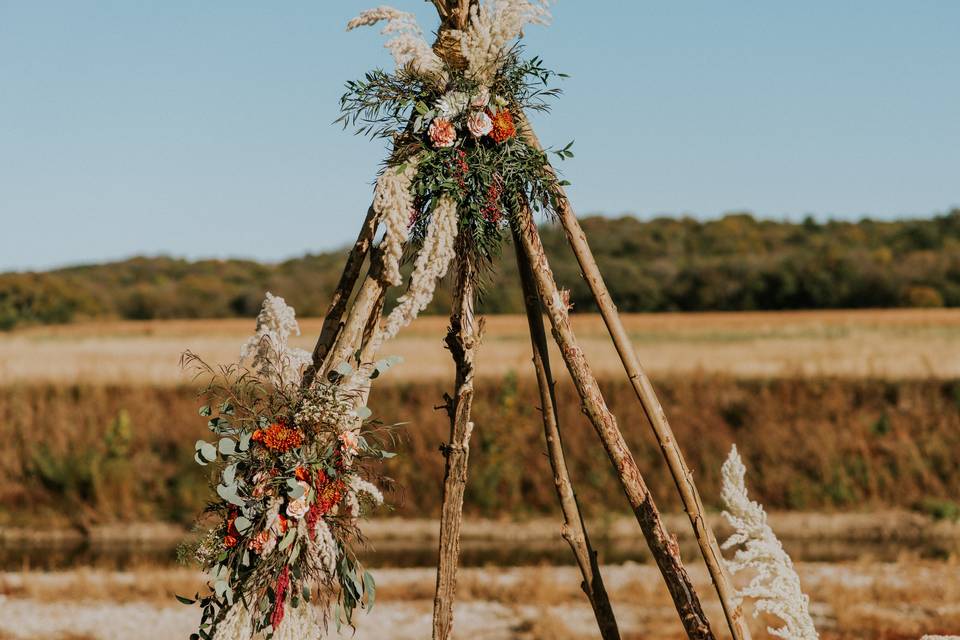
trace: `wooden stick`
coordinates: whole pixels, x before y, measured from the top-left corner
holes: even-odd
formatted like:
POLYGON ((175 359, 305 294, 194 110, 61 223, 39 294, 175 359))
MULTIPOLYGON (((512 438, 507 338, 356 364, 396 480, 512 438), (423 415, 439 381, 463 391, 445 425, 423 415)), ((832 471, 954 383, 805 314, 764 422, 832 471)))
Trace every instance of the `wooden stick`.
POLYGON ((596 553, 591 545, 567 468, 559 426, 557 404, 541 307, 533 274, 519 241, 515 236, 516 255, 533 350, 533 359, 540 395, 545 437, 555 485, 564 519, 561 535, 571 547, 583 577, 581 585, 593 608, 602 638, 606 640, 619 640, 620 636, 615 617, 599 569, 596 553))
POLYGON ((520 243, 533 271, 541 301, 545 307, 552 326, 554 336, 580 396, 583 410, 598 433, 615 468, 654 558, 660 569, 689 638, 706 640, 714 637, 688 574, 681 561, 677 542, 666 530, 657 508, 613 415, 609 410, 570 325, 567 301, 562 296, 555 281, 529 209, 524 207, 517 212, 515 222, 520 243))
MULTIPOLYGON (((691 472, 687 466, 664 411, 649 379, 643 369, 604 281, 583 231, 561 185, 559 217, 569 243, 577 259, 583 276, 590 288, 627 374, 655 435, 674 480, 691 523, 702 554, 720 599, 727 623, 735 640, 750 640, 751 636, 737 601, 736 592, 725 566, 714 533, 704 518, 705 510, 691 472)), ((524 122, 523 133, 531 146, 543 150, 531 126, 524 122)))
POLYGON ((381 279, 379 253, 375 252, 370 265, 370 271, 360 287, 346 320, 320 369, 326 375, 344 361, 353 364, 354 357, 361 345, 364 333, 369 325, 374 314, 380 307, 380 302, 387 287, 386 283, 381 279))
POLYGON ((378 216, 371 204, 357 239, 348 256, 346 263, 324 319, 320 334, 313 351, 311 365, 305 370, 302 384, 303 388, 309 388, 318 373, 322 368, 327 355, 344 325, 342 321, 348 301, 355 286, 362 266, 371 247, 378 224, 378 216))
POLYGON ((452 630, 452 609, 455 596, 457 567, 459 557, 463 499, 467 477, 469 442, 473 427, 470 417, 473 394, 474 360, 477 337, 473 314, 474 295, 473 282, 475 275, 474 265, 467 252, 458 251, 458 266, 454 302, 446 342, 456 365, 456 380, 454 396, 446 398, 446 407, 451 421, 450 442, 442 449, 446 459, 442 504, 437 577, 433 616, 433 640, 449 640, 452 630))

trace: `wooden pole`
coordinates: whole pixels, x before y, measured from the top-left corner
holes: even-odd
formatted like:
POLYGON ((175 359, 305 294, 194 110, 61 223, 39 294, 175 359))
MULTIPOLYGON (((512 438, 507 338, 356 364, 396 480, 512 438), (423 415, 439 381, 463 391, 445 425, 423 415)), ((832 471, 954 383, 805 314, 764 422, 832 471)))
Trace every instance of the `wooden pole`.
POLYGON ((660 569, 688 636, 692 639, 712 640, 714 636, 688 574, 682 563, 676 539, 667 532, 657 508, 613 415, 609 410, 570 324, 567 302, 559 290, 555 281, 529 209, 523 206, 516 214, 516 234, 533 272, 540 297, 550 319, 554 337, 581 398, 583 410, 595 428, 619 476, 622 485, 656 562, 660 569))
POLYGON ((312 363, 304 372, 302 387, 309 388, 318 373, 322 368, 327 355, 344 326, 343 316, 364 262, 370 250, 378 224, 378 216, 371 204, 357 239, 349 254, 338 284, 334 292, 312 355, 312 363))
MULTIPOLYGON (((674 480, 691 523, 702 554, 718 594, 728 626, 735 640, 750 640, 750 633, 737 600, 736 592, 725 566, 715 535, 705 519, 705 511, 692 474, 686 464, 662 406, 649 379, 643 369, 604 281, 583 231, 561 185, 559 218, 582 273, 590 288, 627 374, 655 435, 674 480)), ((523 134, 531 145, 542 150, 540 143, 529 124, 524 121, 523 134)))
POLYGON ((328 352, 326 359, 321 364, 319 370, 326 374, 342 362, 352 361, 361 344, 364 333, 369 330, 370 323, 375 314, 379 318, 379 312, 387 285, 382 278, 382 263, 380 252, 376 250, 372 252, 369 270, 354 300, 349 312, 328 352))
POLYGON ((456 282, 452 312, 446 342, 456 366, 455 396, 446 398, 446 408, 451 421, 450 442, 442 448, 446 461, 441 514, 438 566, 433 616, 433 640, 447 640, 451 637, 458 561, 459 557, 463 499, 467 478, 469 443, 473 427, 470 417, 473 396, 474 358, 478 339, 474 319, 474 284, 475 270, 472 258, 467 251, 458 251, 456 282))
POLYGON ((533 274, 526 256, 515 236, 516 255, 531 339, 534 365, 538 382, 546 443, 555 485, 564 519, 561 534, 571 548, 583 577, 582 588, 593 608, 602 638, 606 640, 619 640, 620 636, 616 620, 599 569, 596 552, 592 548, 566 464, 559 424, 554 382, 551 371, 548 348, 541 307, 533 274))

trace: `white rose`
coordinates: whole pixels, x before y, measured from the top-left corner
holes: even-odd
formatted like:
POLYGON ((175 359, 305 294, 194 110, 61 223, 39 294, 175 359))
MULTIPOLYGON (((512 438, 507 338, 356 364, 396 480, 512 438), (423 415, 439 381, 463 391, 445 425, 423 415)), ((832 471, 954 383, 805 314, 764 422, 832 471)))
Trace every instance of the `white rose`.
POLYGON ((303 518, 309 510, 310 506, 305 495, 300 498, 291 502, 289 502, 286 508, 286 512, 288 516, 296 520, 303 518))
POLYGON ((482 108, 486 107, 490 99, 490 93, 488 87, 481 86, 477 92, 472 98, 469 105, 476 108, 482 108))
POLYGON ((451 91, 439 98, 435 106, 437 113, 441 116, 447 118, 453 118, 459 115, 465 111, 470 101, 470 95, 464 92, 451 91))
POLYGON ((467 128, 473 136, 478 138, 488 134, 492 130, 493 126, 491 118, 483 111, 476 111, 469 116, 467 120, 467 128))

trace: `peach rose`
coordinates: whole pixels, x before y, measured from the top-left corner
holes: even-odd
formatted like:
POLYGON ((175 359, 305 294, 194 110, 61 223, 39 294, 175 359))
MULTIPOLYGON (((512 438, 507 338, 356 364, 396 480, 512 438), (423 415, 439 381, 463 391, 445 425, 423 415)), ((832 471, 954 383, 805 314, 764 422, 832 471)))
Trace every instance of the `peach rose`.
POLYGON ((490 117, 484 111, 478 111, 471 114, 467 120, 467 128, 473 136, 478 138, 483 136, 489 134, 493 127, 493 123, 490 117))
POLYGON ((338 437, 346 454, 354 455, 358 452, 359 442, 358 436, 355 432, 347 431, 340 434, 338 437))
POLYGON ((452 146, 456 139, 456 131, 454 125, 448 120, 441 117, 436 117, 431 123, 428 130, 428 134, 432 143, 439 148, 444 148, 452 146))
POLYGON ((262 530, 248 541, 248 548, 258 554, 263 555, 266 548, 272 536, 269 530, 262 530))

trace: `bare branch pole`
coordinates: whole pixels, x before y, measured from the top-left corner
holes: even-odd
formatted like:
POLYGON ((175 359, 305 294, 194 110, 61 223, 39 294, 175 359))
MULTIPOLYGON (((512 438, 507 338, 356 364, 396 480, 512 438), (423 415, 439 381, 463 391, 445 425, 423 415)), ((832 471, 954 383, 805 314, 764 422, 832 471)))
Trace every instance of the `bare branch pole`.
MULTIPOLYGON (((750 640, 750 633, 737 602, 736 593, 724 564, 716 539, 704 516, 705 511, 692 474, 686 464, 662 406, 649 379, 643 369, 604 281, 583 231, 561 185, 561 205, 558 214, 569 243, 578 261, 581 271, 591 290, 627 374, 655 435, 676 484, 703 556, 717 591, 726 619, 734 640, 750 640)), ((543 149, 529 124, 524 121, 523 134, 535 149, 543 149)))
POLYGON ((437 577, 433 617, 433 640, 449 640, 452 631, 453 605, 455 597, 457 567, 459 558, 463 499, 467 478, 469 442, 473 427, 470 417, 473 396, 474 360, 477 336, 473 313, 475 268, 468 251, 462 250, 458 252, 456 283, 452 311, 446 342, 456 366, 455 396, 446 398, 446 407, 451 421, 450 442, 442 448, 446 459, 442 504, 437 577))
POLYGON ((654 558, 660 569, 686 632, 691 639, 713 640, 714 636, 688 574, 681 561, 677 542, 666 530, 657 508, 613 415, 609 410, 570 325, 568 306, 556 284, 542 245, 530 210, 524 207, 516 212, 515 222, 520 244, 529 261, 541 300, 550 319, 554 336, 581 398, 583 410, 595 428, 615 468, 654 558))
POLYGON ((547 340, 543 322, 542 309, 533 275, 527 258, 520 246, 519 240, 515 237, 516 255, 533 350, 533 360, 540 394, 545 436, 551 466, 564 520, 562 536, 571 547, 583 577, 582 587, 593 608, 602 638, 606 640, 619 640, 620 636, 616 620, 600 573, 596 554, 590 542, 566 464, 559 424, 554 380, 551 372, 547 340))
POLYGON ((382 278, 382 264, 381 253, 375 249, 371 255, 369 270, 351 306, 350 310, 324 360, 320 366, 319 371, 325 374, 341 363, 352 360, 361 345, 364 334, 368 331, 375 314, 379 317, 379 311, 382 307, 382 301, 387 285, 382 278))
POLYGON ((370 250, 378 224, 378 216, 371 204, 357 239, 349 254, 341 276, 324 319, 320 334, 313 351, 311 365, 305 370, 302 385, 305 389, 310 387, 318 372, 322 369, 324 360, 344 325, 342 321, 349 299, 358 279, 362 266, 370 250))

